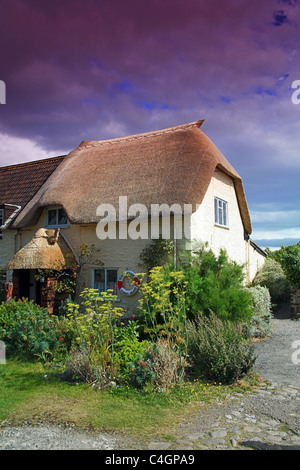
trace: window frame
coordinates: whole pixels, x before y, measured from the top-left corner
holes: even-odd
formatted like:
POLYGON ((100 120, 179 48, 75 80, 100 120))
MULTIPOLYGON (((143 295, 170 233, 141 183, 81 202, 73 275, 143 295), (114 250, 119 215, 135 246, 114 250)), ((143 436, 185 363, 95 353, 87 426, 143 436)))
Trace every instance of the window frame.
POLYGON ((46 223, 46 227, 49 228, 61 228, 68 227, 68 221, 67 214, 63 207, 50 207, 48 208, 47 209, 47 213, 46 217, 47 217, 46 223), (49 224, 49 212, 51 211, 55 211, 56 213, 56 223, 54 224, 49 224), (66 217, 66 223, 62 224, 60 224, 58 223, 59 219, 59 212, 61 209, 64 213, 66 217))
MULTIPOLYGON (((92 269, 92 286, 94 289, 98 289, 97 288, 95 285, 95 275, 96 271, 100 271, 100 270, 104 271, 105 275, 104 283, 105 289, 104 287, 104 292, 107 292, 108 288, 109 288, 107 284, 107 271, 116 271, 116 290, 114 294, 112 295, 117 295, 117 299, 116 300, 120 301, 119 296, 118 281, 118 277, 119 269, 115 267, 97 267, 93 268, 92 269)), ((100 295, 101 294, 100 290, 98 288, 99 294, 100 295)))
POLYGON ((225 228, 229 228, 228 206, 228 202, 221 198, 215 195, 214 200, 214 221, 215 225, 225 228), (220 212, 221 210, 221 214, 220 216, 220 212))

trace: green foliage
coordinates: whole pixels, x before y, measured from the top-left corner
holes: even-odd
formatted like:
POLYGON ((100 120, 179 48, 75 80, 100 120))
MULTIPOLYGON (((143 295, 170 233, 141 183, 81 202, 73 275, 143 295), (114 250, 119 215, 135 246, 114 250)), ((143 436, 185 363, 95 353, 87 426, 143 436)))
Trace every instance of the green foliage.
POLYGON ((278 250, 274 252, 274 258, 280 263, 285 274, 290 284, 296 288, 300 289, 300 241, 296 244, 291 246, 283 246, 278 250))
POLYGON ((129 383, 134 387, 139 389, 143 389, 146 385, 153 382, 155 378, 155 373, 153 369, 153 360, 152 356, 150 352, 146 351, 144 354, 138 353, 136 360, 129 363, 129 373, 128 377, 129 379, 129 383))
POLYGON ((185 288, 186 284, 183 280, 184 275, 182 271, 175 271, 168 267, 160 267, 162 266, 151 269, 149 275, 149 279, 147 283, 142 283, 140 288, 143 298, 141 299, 139 308, 141 321, 144 321, 145 327, 145 331, 153 341, 160 337, 166 339, 178 352, 180 356, 185 357, 187 348, 186 332, 185 288))
POLYGON ((215 314, 211 312, 209 316, 202 314, 197 315, 194 321, 188 321, 189 355, 192 362, 193 370, 196 375, 207 380, 215 381, 224 384, 230 384, 239 379, 249 371, 254 364, 253 347, 244 341, 242 326, 227 320, 222 320, 215 314))
POLYGON ((280 263, 273 258, 270 257, 266 259, 264 264, 258 272, 253 282, 253 286, 258 285, 262 286, 267 287, 270 293, 271 299, 273 305, 279 305, 289 300, 290 298, 290 287, 289 283, 281 266, 280 263))
POLYGON ((15 300, 0 305, 0 339, 5 342, 8 354, 14 354, 23 355, 30 359, 39 357, 43 361, 54 359, 55 356, 66 353, 67 348, 67 344, 65 340, 66 333, 68 335, 66 324, 60 322, 59 318, 55 316, 49 316, 48 310, 40 307, 25 299, 15 300))
POLYGON ((115 338, 115 347, 114 360, 118 370, 118 375, 119 379, 123 382, 127 382, 129 377, 130 371, 129 364, 136 360, 138 355, 143 355, 148 348, 149 348, 150 344, 147 340, 139 341, 138 325, 134 321, 130 321, 128 325, 124 326, 120 325, 116 330, 114 338, 115 338))
POLYGON ((187 253, 185 262, 183 265, 184 278, 187 283, 186 288, 186 306, 190 320, 199 312, 207 314, 212 310, 218 317, 235 321, 244 321, 251 316, 251 296, 247 290, 243 285, 243 268, 235 262, 229 260, 225 250, 221 250, 218 257, 214 254, 212 250, 207 250, 203 247, 191 253, 187 253))
POLYGON ((167 262, 168 256, 173 252, 174 248, 174 243, 172 240, 159 238, 152 240, 151 244, 145 246, 140 255, 140 258, 142 262, 141 265, 146 268, 148 272, 155 267, 163 265, 167 262))
POLYGON ((272 316, 271 299, 269 291, 267 287, 261 286, 255 286, 248 288, 251 294, 253 299, 253 314, 251 318, 250 325, 250 335, 253 337, 263 337, 270 333, 272 316))
POLYGON ((70 303, 68 317, 73 318, 77 335, 76 338, 77 348, 85 353, 88 357, 90 362, 91 367, 100 383, 106 380, 111 380, 115 373, 114 363, 115 343, 114 335, 117 328, 117 321, 122 315, 122 309, 114 306, 117 296, 113 295, 112 289, 100 294, 97 289, 91 289, 85 288, 80 295, 84 299, 81 305, 81 311, 79 304, 70 303))

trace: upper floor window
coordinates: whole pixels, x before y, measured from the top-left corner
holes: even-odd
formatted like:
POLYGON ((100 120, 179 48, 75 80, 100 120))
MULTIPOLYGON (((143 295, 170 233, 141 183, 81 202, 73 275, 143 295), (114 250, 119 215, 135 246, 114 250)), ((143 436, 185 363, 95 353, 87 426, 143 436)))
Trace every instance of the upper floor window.
POLYGON ((57 208, 55 209, 48 209, 47 214, 47 226, 50 227, 57 227, 66 226, 67 224, 67 215, 63 208, 57 208))
POLYGON ((214 201, 215 207, 215 223, 219 225, 226 226, 228 226, 228 203, 225 201, 217 197, 216 196, 214 201))

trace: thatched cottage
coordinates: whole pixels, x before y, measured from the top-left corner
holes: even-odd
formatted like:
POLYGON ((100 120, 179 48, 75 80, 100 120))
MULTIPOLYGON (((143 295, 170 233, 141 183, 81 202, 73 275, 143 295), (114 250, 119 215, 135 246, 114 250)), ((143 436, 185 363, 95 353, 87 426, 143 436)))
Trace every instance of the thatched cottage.
POLYGON ((38 175, 40 170, 30 170, 35 163, 19 165, 0 169, 0 202, 5 212, 10 204, 15 204, 15 211, 10 210, 11 218, 2 219, 3 238, 0 242, 1 265, 7 270, 7 274, 14 282, 16 295, 26 294, 36 301, 40 301, 39 286, 35 280, 35 270, 53 265, 53 260, 62 266, 67 259, 66 253, 72 253, 76 257, 76 248, 84 243, 99 247, 102 266, 90 264, 81 272, 81 285, 103 289, 114 288, 123 307, 134 308, 136 301, 135 289, 129 292, 124 288, 123 281, 124 272, 140 273, 140 254, 145 245, 151 243, 151 234, 160 232, 165 215, 170 222, 170 237, 205 241, 216 252, 225 247, 230 258, 245 266, 245 279, 250 282, 264 261, 266 255, 251 239, 251 222, 241 177, 201 129, 203 120, 162 130, 120 138, 100 141, 84 141, 74 150, 64 157, 37 162, 36 168, 49 164, 49 172, 43 181, 39 177, 33 187, 34 174, 38 175), (6 186, 17 188, 26 195, 24 201, 5 191, 6 186), (12 182, 9 175, 18 169, 23 178, 12 182), (184 217, 184 230, 176 223, 184 217), (154 217, 153 207, 159 210, 154 217))

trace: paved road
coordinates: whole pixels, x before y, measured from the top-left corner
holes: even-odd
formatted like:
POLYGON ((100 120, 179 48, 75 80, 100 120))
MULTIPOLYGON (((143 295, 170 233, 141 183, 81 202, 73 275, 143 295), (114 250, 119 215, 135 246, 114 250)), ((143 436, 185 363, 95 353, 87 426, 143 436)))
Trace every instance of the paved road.
POLYGON ((284 317, 283 319, 274 319, 271 335, 265 340, 256 343, 256 350, 257 358, 255 366, 255 370, 265 379, 269 381, 274 385, 279 386, 285 386, 290 385, 300 388, 300 321, 293 321, 284 317))

